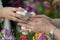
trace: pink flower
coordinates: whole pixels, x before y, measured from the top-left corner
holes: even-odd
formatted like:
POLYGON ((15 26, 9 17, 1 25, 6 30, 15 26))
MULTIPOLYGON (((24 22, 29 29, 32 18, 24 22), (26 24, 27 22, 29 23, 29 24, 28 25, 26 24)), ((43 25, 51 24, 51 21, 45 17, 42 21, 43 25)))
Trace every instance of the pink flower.
POLYGON ((51 7, 49 3, 46 1, 44 1, 43 4, 46 8, 50 8, 51 7))

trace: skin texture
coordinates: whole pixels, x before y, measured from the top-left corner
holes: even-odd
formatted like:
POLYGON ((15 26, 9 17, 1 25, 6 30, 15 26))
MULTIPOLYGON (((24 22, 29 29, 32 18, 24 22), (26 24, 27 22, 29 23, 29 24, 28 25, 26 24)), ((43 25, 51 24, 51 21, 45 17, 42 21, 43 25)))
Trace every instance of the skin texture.
POLYGON ((29 18, 31 19, 27 21, 27 23, 20 22, 22 23, 18 24, 32 30, 34 32, 41 32, 39 31, 47 33, 52 29, 50 28, 53 28, 54 25, 51 24, 51 20, 49 20, 49 18, 45 16, 46 18, 43 17, 43 15, 37 15, 35 16, 31 18, 29 18), (48 18, 48 19, 47 20, 47 18, 48 18), (50 26, 51 26, 52 27, 50 27, 50 26), (48 31, 48 29, 49 29, 49 30, 48 31))
POLYGON ((23 15, 15 13, 17 11, 24 11, 24 9, 20 7, 19 8, 9 7, 3 7, 5 8, 0 8, 0 17, 6 18, 10 20, 17 21, 22 21, 17 18, 19 18, 23 16, 23 15))
MULTIPOLYGON (((19 30, 22 32, 23 31, 28 31, 28 29, 30 29, 34 32, 46 32, 44 33, 49 34, 50 30, 55 27, 57 27, 52 24, 52 20, 55 21, 52 19, 51 19, 44 15, 37 15, 35 16, 31 18, 30 17, 30 21, 29 19, 26 23, 20 22, 22 23, 18 24, 27 28, 23 30, 19 30)), ((60 32, 60 29, 56 28, 56 30, 54 32, 55 38, 56 40, 60 40, 60 34, 59 36, 60 32)))

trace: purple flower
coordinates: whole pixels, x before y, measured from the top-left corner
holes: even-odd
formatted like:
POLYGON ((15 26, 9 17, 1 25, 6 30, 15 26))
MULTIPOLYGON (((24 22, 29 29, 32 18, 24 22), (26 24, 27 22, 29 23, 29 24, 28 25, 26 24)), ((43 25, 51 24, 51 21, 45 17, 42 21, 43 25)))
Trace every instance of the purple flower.
POLYGON ((40 35, 36 37, 36 40, 48 40, 48 38, 44 35, 46 34, 42 33, 40 35))
POLYGON ((16 40, 16 39, 11 33, 11 31, 6 29, 5 31, 5 35, 6 39, 11 39, 16 40))
POLYGON ((25 9, 29 12, 36 12, 34 13, 38 14, 38 11, 34 8, 29 6, 25 9))
POLYGON ((5 34, 6 37, 10 37, 11 35, 11 31, 6 29, 5 34))

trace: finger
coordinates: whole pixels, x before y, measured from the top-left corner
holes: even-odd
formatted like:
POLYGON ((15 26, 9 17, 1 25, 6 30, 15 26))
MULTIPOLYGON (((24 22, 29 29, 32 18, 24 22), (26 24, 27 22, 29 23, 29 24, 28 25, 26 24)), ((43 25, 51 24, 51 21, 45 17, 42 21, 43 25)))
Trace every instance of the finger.
POLYGON ((18 25, 25 27, 26 27, 26 24, 25 23, 19 22, 18 25))
POLYGON ((28 29, 24 29, 20 30, 20 32, 28 32, 30 30, 28 29))
POLYGON ((23 20, 19 20, 18 18, 12 16, 10 19, 10 20, 17 21, 18 22, 23 20))
POLYGON ((47 16, 43 15, 36 15, 32 18, 45 18, 47 16))
POLYGON ((29 24, 22 23, 18 23, 18 25, 25 27, 28 29, 31 28, 29 24))
POLYGON ((44 15, 37 15, 32 18, 43 18, 47 19, 51 21, 51 18, 48 17, 44 15))
POLYGON ((31 22, 36 22, 34 23, 39 22, 37 21, 41 18, 33 18, 26 21, 31 22))
POLYGON ((27 22, 26 21, 20 20, 19 23, 23 23, 27 24, 27 22))
POLYGON ((19 18, 19 19, 23 17, 23 15, 14 13, 11 13, 11 17, 12 16, 19 18))
POLYGON ((32 17, 35 18, 40 18, 46 15, 36 15, 34 16, 30 16, 32 19, 32 17))
POLYGON ((34 30, 27 28, 29 29, 23 29, 19 31, 21 32, 36 32, 34 30))
POLYGON ((24 11, 24 9, 20 7, 16 9, 18 10, 16 11, 24 11))
POLYGON ((37 22, 38 20, 38 18, 30 18, 26 21, 29 22, 37 22))
POLYGON ((27 26, 26 29, 20 31, 20 32, 24 32, 29 31, 29 32, 34 31, 32 32, 37 32, 35 27, 31 26, 33 27, 29 26, 27 26))

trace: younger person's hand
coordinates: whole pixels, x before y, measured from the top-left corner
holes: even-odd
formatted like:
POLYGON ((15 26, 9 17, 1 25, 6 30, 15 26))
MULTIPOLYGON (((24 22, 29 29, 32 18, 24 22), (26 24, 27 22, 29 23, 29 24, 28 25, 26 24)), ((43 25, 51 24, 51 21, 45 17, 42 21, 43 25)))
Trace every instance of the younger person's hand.
POLYGON ((24 11, 24 9, 20 7, 20 8, 9 7, 5 7, 0 9, 1 11, 0 15, 1 13, 1 17, 7 18, 7 19, 15 21, 20 21, 18 18, 22 17, 24 15, 18 14, 17 15, 16 11, 24 11))

